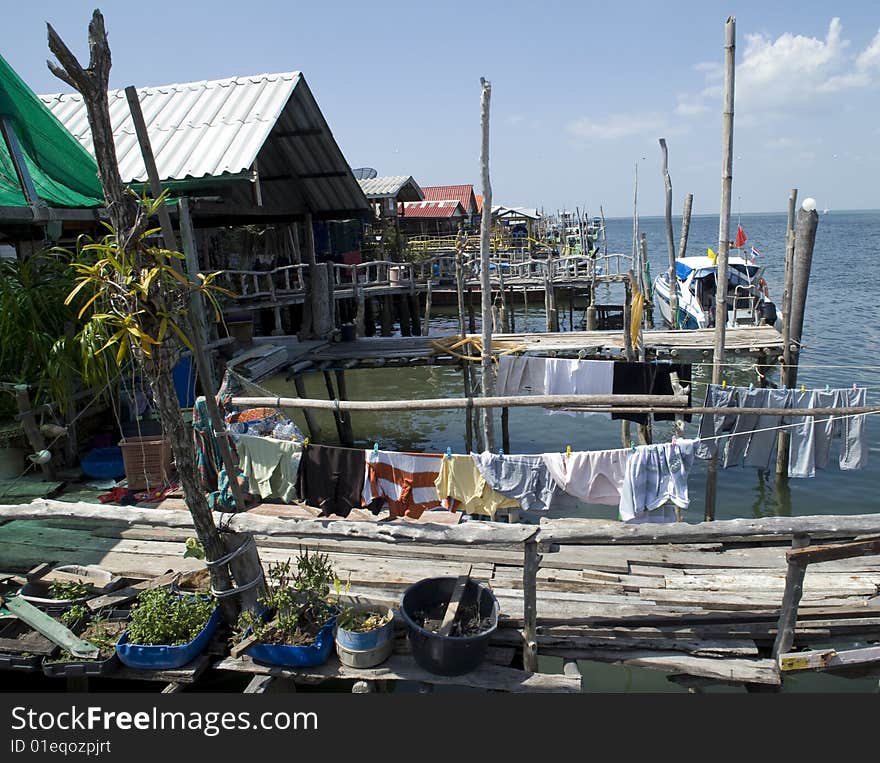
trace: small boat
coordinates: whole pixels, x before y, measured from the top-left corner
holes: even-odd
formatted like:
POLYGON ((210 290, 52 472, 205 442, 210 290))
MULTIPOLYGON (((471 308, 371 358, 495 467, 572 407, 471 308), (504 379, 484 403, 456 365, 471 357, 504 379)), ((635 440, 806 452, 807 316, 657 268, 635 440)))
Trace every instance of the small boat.
MULTIPOLYGON (((772 325, 779 329, 781 325, 775 305, 769 298, 769 289, 763 277, 764 267, 738 256, 729 256, 728 261, 728 326, 759 325, 772 325)), ((716 262, 708 256, 689 256, 676 260, 676 270, 679 304, 678 327, 682 329, 695 329, 715 326, 716 262)), ((667 326, 672 326, 670 298, 669 272, 666 270, 654 279, 654 291, 662 317, 667 326)))

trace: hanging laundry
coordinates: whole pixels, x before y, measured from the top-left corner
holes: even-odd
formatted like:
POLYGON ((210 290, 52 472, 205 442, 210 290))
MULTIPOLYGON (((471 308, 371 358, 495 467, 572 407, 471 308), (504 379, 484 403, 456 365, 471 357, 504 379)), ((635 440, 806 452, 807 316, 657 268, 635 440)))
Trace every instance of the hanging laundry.
POLYGON ((526 511, 541 510, 548 509, 553 499, 560 491, 560 487, 553 478, 541 455, 499 455, 486 451, 479 454, 471 454, 474 463, 482 476, 491 488, 504 496, 515 501, 526 511))
POLYGON ((627 460, 632 451, 628 449, 615 449, 611 450, 573 452, 568 455, 560 453, 544 453, 542 457, 553 478, 560 488, 570 495, 589 503, 619 505, 627 460))
MULTIPOLYGON (((681 385, 688 387, 688 405, 691 398, 690 387, 693 367, 689 364, 658 362, 641 362, 615 361, 613 365, 613 375, 612 392, 616 395, 672 395, 673 391, 670 373, 677 373, 681 385)), ((612 413, 611 419, 624 419, 643 424, 648 422, 648 414, 624 413, 612 413)), ((674 420, 675 414, 654 414, 654 421, 674 420)), ((685 415, 685 421, 691 421, 690 415, 685 415)))
POLYGON ((288 503, 297 500, 296 482, 300 463, 302 448, 300 443, 250 435, 239 435, 236 444, 239 455, 241 469, 248 482, 248 491, 264 499, 274 497, 288 503))
MULTIPOLYGON (((762 414, 757 417, 752 433, 747 442, 744 459, 744 465, 765 470, 770 470, 778 438, 778 428, 782 423, 782 417, 762 414)), ((752 391, 760 394, 754 395, 749 399, 753 400, 765 409, 782 408, 787 407, 788 394, 786 390, 764 388, 752 391)))
POLYGON ((673 443, 638 446, 627 460, 619 508, 620 519, 630 521, 643 512, 655 510, 669 501, 681 508, 687 508, 689 501, 687 480, 694 458, 695 440, 678 440, 673 443))
MULTIPOLYGON (((789 478, 807 478, 815 476, 815 447, 814 424, 812 417, 798 416, 785 416, 783 423, 795 425, 788 428, 790 434, 788 474, 789 478)), ((788 400, 787 408, 796 409, 806 409, 815 408, 813 390, 789 390, 787 394, 788 400)))
MULTIPOLYGON (((840 419, 840 423, 843 435, 843 443, 839 461, 839 468, 843 470, 856 470, 866 467, 869 448, 866 433, 866 414, 862 414, 840 419)), ((838 405, 850 407, 866 406, 866 388, 856 388, 854 389, 844 389, 839 391, 838 405)))
POLYGON ((366 450, 366 467, 362 495, 363 505, 369 505, 376 500, 387 503, 391 517, 419 518, 424 511, 440 506, 440 498, 435 484, 440 468, 440 455, 373 450, 366 450))
POLYGON ((510 396, 517 395, 527 389, 532 394, 545 394, 544 379, 544 358, 536 357, 508 355, 499 355, 498 362, 496 384, 496 394, 500 396, 510 396))
POLYGON ((301 499, 311 506, 321 509, 323 515, 334 514, 345 517, 354 508, 360 508, 365 474, 365 458, 363 450, 310 444, 302 452, 297 484, 297 491, 301 499))
MULTIPOLYGON (((544 386, 546 394, 612 394, 615 361, 581 360, 558 358, 545 358, 544 363, 544 386)), ((610 413, 589 413, 593 415, 609 419, 610 413)), ((565 413, 569 415, 578 415, 573 411, 548 411, 552 413, 565 413)))
MULTIPOLYGON (((709 459, 719 454, 719 448, 726 444, 726 438, 718 439, 722 435, 732 433, 738 417, 734 414, 705 414, 701 416, 696 454, 700 459, 709 459)), ((707 384, 704 406, 717 408, 736 407, 738 401, 736 387, 723 387, 717 384, 707 384)))
POLYGON ((519 503, 493 490, 478 469, 474 459, 468 455, 448 455, 442 457, 439 471, 435 484, 443 506, 450 510, 458 509, 469 514, 479 514, 493 517, 500 508, 519 508, 519 503))

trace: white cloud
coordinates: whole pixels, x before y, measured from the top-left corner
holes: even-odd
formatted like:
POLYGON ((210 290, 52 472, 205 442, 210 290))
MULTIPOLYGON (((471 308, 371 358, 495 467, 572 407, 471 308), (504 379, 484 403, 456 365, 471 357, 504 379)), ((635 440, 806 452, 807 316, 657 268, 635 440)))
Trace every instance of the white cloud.
POLYGON ((676 105, 675 112, 678 116, 685 117, 692 117, 701 115, 709 111, 709 107, 703 103, 691 102, 683 100, 676 105))
POLYGON ((866 49, 857 56, 855 64, 858 71, 863 72, 868 72, 876 69, 880 69, 880 32, 879 30, 866 49))
POLYGON ((601 119, 582 118, 566 124, 566 131, 579 138, 590 139, 613 140, 647 133, 660 134, 666 129, 666 121, 661 114, 633 114, 622 113, 609 115, 601 119))

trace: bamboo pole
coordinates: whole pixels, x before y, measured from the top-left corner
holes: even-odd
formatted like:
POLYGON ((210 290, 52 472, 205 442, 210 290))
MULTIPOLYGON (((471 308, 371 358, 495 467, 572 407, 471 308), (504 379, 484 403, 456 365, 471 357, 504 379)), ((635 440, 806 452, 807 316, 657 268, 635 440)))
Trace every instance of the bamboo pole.
MULTIPOLYGON (((491 287, 489 263, 490 252, 492 194, 489 171, 489 128, 491 85, 485 78, 481 78, 481 124, 482 136, 480 161, 484 210, 489 210, 490 214, 481 216, 480 260, 481 265, 482 339, 482 386, 481 393, 484 398, 489 398, 493 388, 493 374, 491 348, 491 287)), ((489 407, 483 410, 482 418, 485 448, 495 450, 493 412, 489 407)))
MULTIPOLYGON (((725 26, 725 58, 724 101, 722 127, 722 183, 719 225, 719 240, 716 267, 715 326, 712 375, 711 380, 713 384, 720 384, 724 359, 724 349, 726 337, 729 233, 732 181, 735 72, 735 17, 729 16, 725 26)), ((714 521, 716 500, 718 459, 715 455, 708 464, 704 516, 706 521, 714 521)))
POLYGON ((679 329, 679 318, 678 281, 676 271, 674 237, 672 223, 672 184, 668 169, 668 150, 665 138, 659 138, 662 155, 662 170, 665 187, 665 215, 667 247, 669 259, 669 289, 671 329, 679 329))
MULTIPOLYGON (((791 366, 791 295, 793 280, 793 264, 795 241, 795 224, 797 189, 791 189, 789 197, 788 215, 786 233, 786 246, 782 310, 783 364, 780 370, 780 382, 783 387, 790 387, 792 383, 789 373, 791 366)), ((788 468, 788 452, 790 444, 790 433, 782 429, 777 438, 777 453, 776 472, 777 480, 787 478, 788 468)))
POLYGON ((788 372, 789 386, 793 388, 797 384, 798 367, 808 289, 814 246, 818 223, 818 214, 810 200, 806 199, 797 214, 794 251, 792 262, 792 287, 790 301, 791 326, 789 336, 791 357, 788 372))
MULTIPOLYGON (((443 398, 412 400, 375 400, 353 401, 337 400, 333 398, 332 388, 328 383, 328 389, 331 399, 290 398, 278 396, 237 396, 232 399, 233 404, 248 406, 268 406, 286 408, 306 408, 336 411, 371 411, 463 409, 472 406, 476 408, 487 409, 499 407, 573 407, 612 411, 631 409, 635 412, 639 411, 668 409, 668 412, 697 412, 701 410, 728 412, 735 410, 730 408, 689 408, 687 395, 638 395, 588 394, 487 396, 472 398, 443 398)), ((827 411, 839 409, 806 409, 798 415, 829 415, 827 411)), ((867 412, 880 412, 880 407, 865 407, 838 410, 867 412)))

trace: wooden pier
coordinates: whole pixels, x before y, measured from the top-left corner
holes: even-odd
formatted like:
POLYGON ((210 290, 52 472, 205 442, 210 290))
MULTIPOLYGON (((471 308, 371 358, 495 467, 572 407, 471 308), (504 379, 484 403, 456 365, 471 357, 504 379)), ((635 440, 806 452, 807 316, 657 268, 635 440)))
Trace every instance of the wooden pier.
MULTIPOLYGON (((405 586, 425 577, 458 574, 463 564, 473 564, 472 576, 490 585, 500 603, 502 617, 487 664, 479 671, 456 679, 442 679, 421 673, 406 656, 406 644, 399 640, 394 658, 379 670, 353 671, 331 662, 322 668, 280 672, 218 655, 199 671, 233 671, 311 684, 334 678, 353 682, 412 681, 421 684, 447 683, 507 691, 577 691, 581 680, 577 675, 540 673, 527 667, 530 657, 559 657, 573 665, 580 660, 585 688, 590 690, 590 661, 637 666, 657 670, 693 690, 718 682, 753 689, 779 689, 792 669, 866 675, 880 670, 880 649, 830 650, 827 645, 876 639, 880 629, 880 557, 874 547, 859 547, 857 556, 846 556, 852 549, 831 544, 880 533, 880 515, 828 516, 719 521, 713 523, 632 526, 604 520, 547 520, 538 525, 503 525, 479 522, 448 524, 301 519, 303 507, 277 507, 274 516, 252 512, 226 517, 232 529, 254 533, 263 563, 285 560, 303 547, 328 552, 339 576, 351 578, 351 595, 395 606, 405 586), (794 609, 789 576, 792 543, 801 546, 805 538, 825 544, 811 556, 794 609), (784 612, 794 611, 785 652, 774 653, 784 612)), ((119 575, 151 579, 172 570, 196 570, 204 563, 182 557, 184 539, 194 534, 188 511, 104 506, 39 500, 27 505, 0 507, 0 542, 5 547, 3 573, 21 573, 42 562, 97 564, 119 575)))

